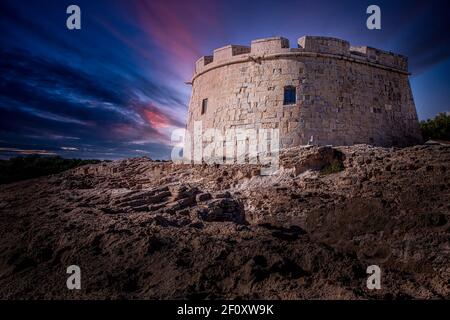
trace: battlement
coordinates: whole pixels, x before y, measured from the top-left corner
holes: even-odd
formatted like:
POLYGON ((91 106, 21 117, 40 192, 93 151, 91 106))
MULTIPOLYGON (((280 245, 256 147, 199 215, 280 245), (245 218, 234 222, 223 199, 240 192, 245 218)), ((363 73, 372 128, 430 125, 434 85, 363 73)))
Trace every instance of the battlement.
POLYGON ((229 60, 230 59, 234 56, 243 54, 248 53, 250 53, 251 49, 251 48, 247 46, 235 45, 228 45, 215 50, 214 49, 213 57, 213 61, 217 62, 229 60))
POLYGON ((236 63, 258 59, 271 58, 274 56, 323 56, 332 58, 343 59, 355 62, 370 64, 376 66, 393 69, 407 73, 407 58, 401 55, 386 51, 366 46, 351 46, 349 42, 341 39, 329 37, 315 36, 303 36, 297 40, 298 48, 290 48, 288 39, 281 37, 273 37, 253 40, 250 47, 241 45, 228 45, 214 50, 213 56, 204 56, 196 61, 195 75, 213 68, 230 63, 236 63))
POLYGON ((370 47, 364 46, 350 46, 350 52, 353 57, 361 57, 368 60, 370 62, 390 67, 406 71, 408 70, 408 66, 407 57, 387 51, 370 47))
POLYGON ((307 52, 312 52, 328 54, 345 55, 349 55, 350 53, 349 49, 350 45, 348 41, 343 40, 335 38, 328 37, 312 36, 304 36, 298 39, 298 47, 302 49, 307 52))
POLYGON ((289 51, 289 40, 285 38, 281 37, 272 37, 270 38, 266 38, 255 40, 251 42, 251 54, 256 55, 263 55, 276 53, 287 52, 289 51))

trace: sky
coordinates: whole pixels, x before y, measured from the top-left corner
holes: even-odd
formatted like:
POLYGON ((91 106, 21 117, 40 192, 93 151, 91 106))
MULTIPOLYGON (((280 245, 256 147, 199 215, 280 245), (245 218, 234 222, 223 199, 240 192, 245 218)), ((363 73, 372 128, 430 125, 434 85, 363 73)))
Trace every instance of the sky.
POLYGON ((433 118, 437 113, 450 110, 450 11, 447 1, 303 1, 261 0, 257 1, 213 0, 70 0, 24 0, 19 1, 0 0, 0 159, 29 154, 58 155, 68 158, 111 159, 146 156, 156 159, 170 158, 172 130, 184 127, 191 87, 184 83, 191 78, 196 60, 227 44, 250 45, 251 40, 273 36, 283 36, 289 39, 291 47, 297 47, 297 39, 304 35, 330 36, 348 40, 353 45, 366 45, 406 55, 409 59, 410 79, 419 119, 433 118), (381 9, 381 30, 369 30, 366 26, 366 7, 376 3, 381 9), (81 30, 70 30, 66 28, 67 6, 77 4, 81 10, 81 30))

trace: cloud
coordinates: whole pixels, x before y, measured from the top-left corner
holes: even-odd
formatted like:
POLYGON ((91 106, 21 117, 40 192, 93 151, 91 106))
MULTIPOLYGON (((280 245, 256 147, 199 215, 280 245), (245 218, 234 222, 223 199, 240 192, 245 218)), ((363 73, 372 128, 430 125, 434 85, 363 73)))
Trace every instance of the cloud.
MULTIPOLYGON (((189 88, 180 80, 190 76, 194 60, 200 55, 199 48, 202 41, 195 29, 201 25, 199 7, 203 10, 210 21, 217 25, 214 4, 204 0, 191 4, 171 0, 165 5, 132 1, 124 5, 120 3, 107 4, 107 9, 100 17, 84 14, 84 28, 79 32, 68 32, 64 27, 64 3, 47 3, 37 6, 5 0, 0 3, 2 34, 0 56, 0 141, 4 141, 0 146, 25 150, 50 150, 55 153, 67 153, 71 156, 90 154, 94 156, 113 158, 136 154, 135 142, 143 146, 140 150, 148 150, 153 157, 164 157, 170 154, 170 134, 173 129, 185 126, 189 88), (38 19, 43 13, 47 19, 38 19)), ((84 13, 94 11, 105 4, 80 1, 84 13)))
MULTIPOLYGON (((73 147, 81 150, 80 146, 86 141, 100 147, 111 143, 129 145, 134 141, 141 140, 147 143, 170 144, 170 136, 166 129, 181 127, 185 124, 172 115, 185 108, 182 104, 182 99, 174 92, 141 76, 137 77, 126 75, 121 78, 114 78, 107 74, 94 75, 77 67, 47 58, 34 55, 24 50, 4 49, 0 51, 0 108, 2 115, 0 122, 0 133, 2 137, 6 135, 20 141, 25 137, 33 137, 56 147, 61 139, 74 139, 78 144, 73 147)), ((58 150, 67 150, 59 146, 58 150)))
POLYGON ((382 7, 385 14, 385 22, 382 23, 390 29, 382 33, 384 41, 388 41, 400 52, 408 57, 410 71, 415 75, 423 72, 441 62, 450 58, 450 34, 448 31, 448 22, 450 17, 447 10, 440 10, 448 7, 447 0, 432 0, 424 2, 409 2, 406 4, 399 2, 390 2, 382 7))
POLYGON ((161 114, 148 110, 144 110, 145 115, 150 125, 155 128, 167 128, 169 125, 169 120, 165 115, 161 114))
POLYGON ((80 149, 73 147, 61 147, 62 150, 69 151, 77 151, 80 149))
POLYGON ((218 14, 218 10, 214 1, 202 0, 190 2, 175 0, 168 0, 166 1, 132 1, 133 12, 137 19, 138 25, 143 32, 147 35, 149 40, 156 45, 170 63, 168 66, 177 70, 186 79, 191 76, 193 69, 193 63, 202 55, 201 48, 208 32, 221 29, 220 18, 218 14))
MULTIPOLYGON (((33 18, 26 17, 23 11, 24 7, 31 6, 31 4, 18 3, 15 1, 2 0, 4 1, 0 1, 0 11, 2 15, 2 19, 0 19, 0 27, 5 36, 16 37, 19 32, 24 32, 30 35, 34 39, 47 44, 58 50, 69 52, 73 54, 81 54, 81 51, 75 46, 71 44, 67 37, 55 32, 39 19, 42 15, 38 14, 37 8, 33 8, 33 18)), ((42 10, 44 6, 42 6, 38 9, 42 10)), ((64 9, 62 5, 60 9, 64 9)), ((21 39, 23 42, 25 39, 21 39)))
POLYGON ((60 89, 65 89, 72 93, 95 99, 99 99, 102 101, 117 104, 126 104, 126 89, 105 77, 94 76, 85 72, 81 69, 77 69, 67 64, 58 61, 36 56, 31 54, 27 51, 18 49, 0 50, 0 70, 2 79, 8 82, 1 87, 4 89, 2 93, 8 93, 8 90, 21 90, 20 85, 24 84, 28 85, 25 89, 39 85, 47 89, 52 89, 56 92, 60 89))
POLYGON ((58 155, 54 152, 52 152, 45 150, 26 150, 14 148, 0 148, 0 153, 11 153, 19 155, 58 155))

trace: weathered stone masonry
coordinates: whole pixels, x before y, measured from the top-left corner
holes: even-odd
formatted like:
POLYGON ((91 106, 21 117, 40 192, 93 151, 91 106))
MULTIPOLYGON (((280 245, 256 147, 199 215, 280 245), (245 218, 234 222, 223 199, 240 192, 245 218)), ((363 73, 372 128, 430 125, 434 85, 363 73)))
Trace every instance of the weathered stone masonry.
POLYGON ((203 129, 214 128, 224 131, 230 128, 279 128, 282 147, 288 147, 306 144, 312 139, 314 144, 350 145, 364 143, 382 146, 404 146, 418 143, 422 140, 413 98, 408 79, 407 59, 403 56, 364 46, 354 48, 347 41, 326 37, 304 36, 298 40, 298 48, 290 48, 288 40, 280 36, 252 41, 251 47, 231 45, 214 50, 213 56, 204 56, 197 61, 194 75, 191 81, 192 89, 187 126, 188 130, 192 130, 194 121, 202 120, 203 129), (290 86, 295 87, 295 103, 284 104, 284 90, 290 86), (206 109, 202 115, 202 104, 206 104, 206 109))

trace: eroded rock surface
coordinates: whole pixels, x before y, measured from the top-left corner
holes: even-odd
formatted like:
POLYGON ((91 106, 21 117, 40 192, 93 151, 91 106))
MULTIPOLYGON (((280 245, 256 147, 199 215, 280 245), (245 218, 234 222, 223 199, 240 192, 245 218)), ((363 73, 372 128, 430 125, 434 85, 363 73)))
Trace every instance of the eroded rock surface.
POLYGON ((419 146, 401 149, 376 148, 364 145, 351 147, 305 147, 286 150, 280 157, 280 168, 275 176, 259 176, 260 167, 253 165, 180 165, 141 158, 85 166, 57 175, 0 186, 0 298, 163 298, 280 298, 284 299, 321 298, 450 298, 450 146, 419 146), (66 267, 74 264, 80 266, 82 273, 82 291, 69 291, 66 287, 66 267), (382 268, 382 289, 371 291, 366 288, 366 267, 374 263, 382 268))

